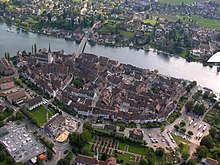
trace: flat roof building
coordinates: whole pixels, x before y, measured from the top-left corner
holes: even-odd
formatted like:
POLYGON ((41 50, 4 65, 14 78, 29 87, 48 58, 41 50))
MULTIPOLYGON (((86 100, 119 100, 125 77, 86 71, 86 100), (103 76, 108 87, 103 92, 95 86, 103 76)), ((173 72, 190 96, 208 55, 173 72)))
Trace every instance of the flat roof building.
POLYGON ((26 162, 39 155, 45 152, 46 151, 42 144, 35 139, 34 135, 28 132, 26 128, 22 125, 18 125, 14 122, 12 122, 0 128, 0 143, 2 143, 6 150, 12 157, 17 162, 26 162))

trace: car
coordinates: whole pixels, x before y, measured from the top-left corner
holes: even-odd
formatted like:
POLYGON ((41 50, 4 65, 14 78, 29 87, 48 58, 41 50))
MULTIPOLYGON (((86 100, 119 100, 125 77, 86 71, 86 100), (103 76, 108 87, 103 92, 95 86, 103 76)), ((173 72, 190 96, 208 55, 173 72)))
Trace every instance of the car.
POLYGON ((196 122, 193 126, 195 128, 197 124, 196 122))
POLYGON ((165 140, 163 139, 160 140, 163 142, 165 142, 165 140))
POLYGON ((149 138, 151 138, 151 134, 148 134, 149 138))

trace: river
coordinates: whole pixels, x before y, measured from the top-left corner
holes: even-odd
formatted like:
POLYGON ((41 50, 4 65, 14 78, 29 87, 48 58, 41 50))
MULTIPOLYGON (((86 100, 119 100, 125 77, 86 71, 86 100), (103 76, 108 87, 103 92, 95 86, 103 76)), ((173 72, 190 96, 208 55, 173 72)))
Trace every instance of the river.
MULTIPOLYGON (((196 80, 201 86, 210 88, 219 93, 220 93, 220 75, 218 75, 216 67, 211 68, 209 67, 204 67, 201 63, 193 62, 186 62, 186 60, 181 58, 163 56, 158 54, 154 52, 146 52, 143 50, 136 50, 128 48, 124 48, 118 47, 119 48, 112 47, 108 47, 99 45, 91 46, 88 43, 85 50, 86 53, 91 53, 108 57, 112 59, 117 60, 122 63, 127 63, 143 68, 147 68, 152 70, 156 69, 162 74, 179 78, 190 80, 196 80)), ((48 48, 48 44, 50 41, 52 51, 64 49, 66 54, 72 54, 77 51, 78 45, 71 41, 67 41, 63 39, 59 39, 54 37, 41 36, 36 34, 30 33, 21 32, 18 34, 15 27, 11 29, 15 32, 7 32, 8 26, 4 23, 0 23, 0 56, 3 57, 5 52, 10 52, 11 55, 15 55, 18 50, 22 50, 31 51, 31 46, 36 43, 38 49, 43 48, 48 48)))

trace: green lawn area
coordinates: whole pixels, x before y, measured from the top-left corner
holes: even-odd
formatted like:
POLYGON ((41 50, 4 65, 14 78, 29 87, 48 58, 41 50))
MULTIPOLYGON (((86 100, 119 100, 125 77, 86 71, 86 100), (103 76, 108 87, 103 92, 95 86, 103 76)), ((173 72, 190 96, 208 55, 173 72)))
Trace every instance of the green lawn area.
POLYGON ((119 32, 123 37, 124 38, 129 38, 129 39, 134 37, 134 33, 129 31, 121 30, 119 30, 119 32))
POLYGON ((1 162, 0 161, 0 165, 8 165, 7 161, 5 160, 1 162))
POLYGON ((177 144, 178 145, 182 142, 183 143, 190 144, 190 142, 186 140, 179 136, 177 136, 173 134, 171 134, 173 138, 177 144))
POLYGON ((34 118, 38 123, 41 127, 45 122, 46 124, 46 114, 48 110, 48 118, 52 117, 55 113, 54 111, 50 109, 46 109, 44 106, 41 106, 35 109, 30 112, 34 118))
POLYGON ((199 26, 203 26, 209 28, 211 28, 220 29, 220 20, 209 19, 205 18, 192 17, 180 16, 180 19, 185 22, 186 22, 199 25, 199 26), (189 22, 189 17, 191 21, 189 22))
POLYGON ((117 159, 120 160, 118 161, 123 160, 123 164, 135 165, 138 164, 131 161, 132 160, 132 156, 129 154, 119 154, 118 152, 117 157, 118 155, 117 159))
POLYGON ((146 151, 149 149, 146 147, 134 144, 128 143, 119 142, 119 146, 121 150, 124 150, 126 145, 129 145, 129 147, 128 151, 134 153, 141 155, 144 155, 145 151, 146 151))
POLYGON ((122 23, 119 22, 111 21, 105 21, 102 25, 100 29, 99 28, 99 32, 103 33, 103 34, 115 32, 116 30, 117 28, 118 30, 118 26, 122 23))
POLYGON ((189 4, 194 2, 194 0, 159 0, 160 3, 164 3, 176 5, 182 4, 182 2, 186 4, 189 4))
POLYGON ((157 22, 156 20, 152 19, 147 19, 142 21, 144 22, 142 23, 147 24, 148 23, 154 26, 157 22))

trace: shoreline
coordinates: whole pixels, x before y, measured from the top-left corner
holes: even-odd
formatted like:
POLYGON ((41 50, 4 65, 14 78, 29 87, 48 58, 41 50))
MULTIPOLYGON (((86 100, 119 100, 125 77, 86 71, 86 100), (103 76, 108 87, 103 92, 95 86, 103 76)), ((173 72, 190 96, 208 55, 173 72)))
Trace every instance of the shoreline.
MULTIPOLYGON (((92 41, 90 37, 88 40, 89 45, 91 46, 100 45, 108 47, 116 47, 114 48, 126 47, 130 49, 141 50, 143 50, 147 52, 150 51, 152 51, 158 54, 159 55, 165 55, 171 57, 180 58, 184 59, 188 62, 196 62, 200 63, 204 66, 208 66, 211 67, 215 66, 210 63, 210 64, 206 62, 202 62, 201 60, 187 60, 187 59, 182 57, 179 55, 172 54, 168 52, 157 49, 150 47, 150 45, 140 46, 122 46, 118 44, 118 45, 111 44, 107 43, 101 43, 92 41), (146 47, 148 48, 145 48, 146 47)), ((22 27, 21 25, 12 22, 11 24, 7 22, 3 20, 0 20, 0 23, 5 23, 8 27, 13 26, 15 26, 16 30, 17 30, 21 31, 25 33, 29 33, 29 32, 40 36, 53 37, 59 39, 65 39, 66 41, 70 41, 74 42, 78 45, 80 44, 81 40, 71 39, 66 38, 66 36, 62 36, 58 37, 58 35, 49 34, 41 32, 37 32, 32 29, 26 27, 22 27)))

